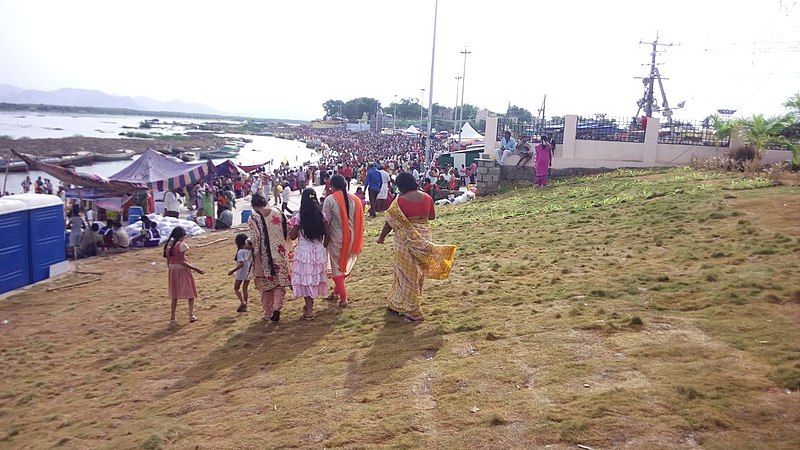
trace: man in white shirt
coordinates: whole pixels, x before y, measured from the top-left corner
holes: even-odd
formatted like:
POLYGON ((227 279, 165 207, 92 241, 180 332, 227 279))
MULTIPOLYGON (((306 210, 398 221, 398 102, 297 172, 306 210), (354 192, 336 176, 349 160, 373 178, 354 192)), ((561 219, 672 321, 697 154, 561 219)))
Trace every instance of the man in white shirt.
POLYGON ((382 182, 381 188, 377 196, 378 203, 380 206, 380 211, 386 210, 389 206, 385 204, 388 198, 389 186, 389 182, 390 178, 389 174, 383 167, 379 172, 381 176, 382 182))
POLYGON ((167 191, 164 197, 164 210, 165 208, 164 216, 168 217, 179 218, 179 212, 181 204, 180 197, 173 191, 167 191))
POLYGON ((502 146, 498 149, 495 149, 494 152, 497 162, 502 165, 505 159, 510 155, 516 150, 516 142, 512 136, 510 131, 506 130, 503 137, 500 142, 502 146))

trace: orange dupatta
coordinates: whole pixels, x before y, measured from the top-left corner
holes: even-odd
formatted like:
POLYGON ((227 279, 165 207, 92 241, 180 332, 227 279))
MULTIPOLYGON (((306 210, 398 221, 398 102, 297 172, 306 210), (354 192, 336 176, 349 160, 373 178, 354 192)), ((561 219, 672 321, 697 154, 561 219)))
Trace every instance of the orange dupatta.
POLYGON ((339 259, 339 269, 342 274, 347 274, 347 268, 350 255, 359 255, 363 249, 364 213, 363 205, 360 199, 354 195, 348 194, 349 198, 354 202, 354 227, 353 240, 351 243, 351 233, 347 211, 344 201, 344 193, 341 191, 336 191, 332 194, 338 206, 340 219, 342 225, 343 239, 342 247, 339 259))

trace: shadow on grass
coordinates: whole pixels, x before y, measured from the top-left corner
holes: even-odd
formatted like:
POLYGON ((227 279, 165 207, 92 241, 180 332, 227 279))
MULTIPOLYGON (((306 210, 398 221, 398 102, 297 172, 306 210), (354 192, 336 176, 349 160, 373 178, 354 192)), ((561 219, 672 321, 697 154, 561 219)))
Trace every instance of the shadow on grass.
POLYGON ((421 330, 423 323, 404 323, 402 319, 391 313, 387 313, 386 321, 382 329, 378 331, 375 340, 362 361, 357 360, 357 353, 351 353, 348 359, 347 378, 347 396, 353 396, 362 393, 372 387, 386 385, 390 380, 391 374, 413 360, 423 361, 433 359, 443 343, 441 327, 421 330))
POLYGON ((308 322, 296 317, 283 316, 279 323, 259 321, 254 322, 245 329, 232 335, 223 345, 213 350, 200 362, 186 371, 183 378, 170 387, 165 393, 169 394, 188 389, 218 377, 220 372, 231 369, 230 377, 239 380, 247 379, 272 366, 289 362, 313 346, 326 335, 332 331, 341 309, 334 305, 317 311, 314 321, 308 322))

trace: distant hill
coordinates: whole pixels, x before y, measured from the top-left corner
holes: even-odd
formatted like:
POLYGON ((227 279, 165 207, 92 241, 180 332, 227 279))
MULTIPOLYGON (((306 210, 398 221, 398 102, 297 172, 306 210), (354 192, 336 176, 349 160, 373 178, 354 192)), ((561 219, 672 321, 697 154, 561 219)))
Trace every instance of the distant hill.
POLYGON ((112 108, 149 111, 168 111, 199 114, 221 114, 209 106, 197 103, 187 103, 176 100, 165 102, 139 96, 133 97, 112 95, 96 90, 65 88, 52 91, 28 90, 0 83, 0 102, 18 104, 41 104, 65 106, 112 108))

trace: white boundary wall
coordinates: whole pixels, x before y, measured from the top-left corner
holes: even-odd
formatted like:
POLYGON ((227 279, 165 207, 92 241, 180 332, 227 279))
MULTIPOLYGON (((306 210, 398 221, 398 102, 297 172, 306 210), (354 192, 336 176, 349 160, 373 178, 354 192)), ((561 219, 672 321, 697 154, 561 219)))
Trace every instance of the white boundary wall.
MULTIPOLYGON (((688 164, 692 156, 709 157, 724 155, 741 144, 733 140, 730 147, 723 147, 677 144, 658 144, 657 139, 660 121, 655 118, 648 119, 644 143, 583 140, 576 139, 577 115, 567 115, 565 118, 564 143, 557 146, 552 165, 554 169, 575 168, 606 168, 678 166, 688 164)), ((764 163, 774 163, 791 160, 791 152, 772 150, 765 153, 763 159, 764 163)), ((487 120, 485 137, 496 136, 497 118, 493 117, 487 120)), ((494 147, 491 146, 491 141, 487 139, 486 153, 494 159, 492 148, 499 148, 499 142, 494 141, 494 147)), ((513 155, 504 160, 504 165, 516 165, 520 157, 513 155)), ((531 160, 525 166, 533 166, 535 161, 531 160)))

